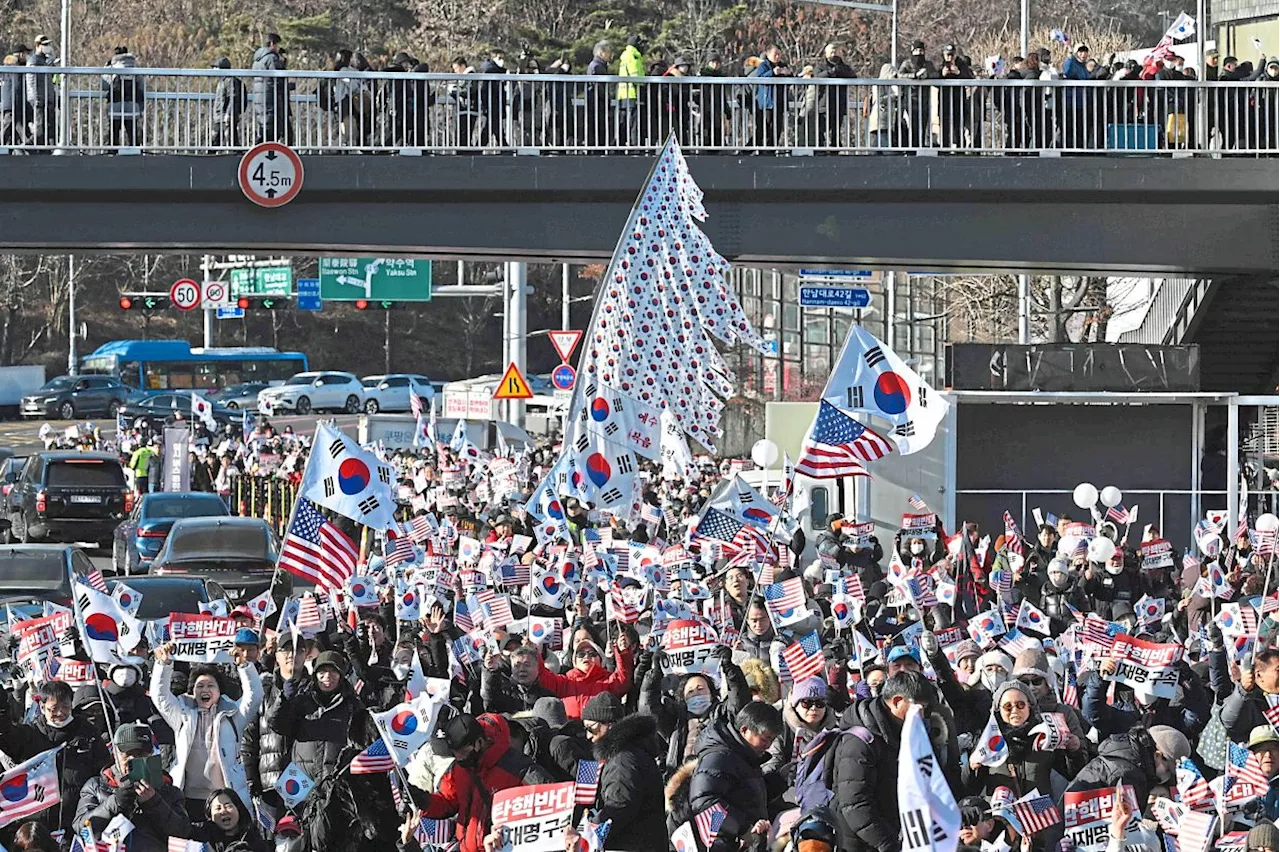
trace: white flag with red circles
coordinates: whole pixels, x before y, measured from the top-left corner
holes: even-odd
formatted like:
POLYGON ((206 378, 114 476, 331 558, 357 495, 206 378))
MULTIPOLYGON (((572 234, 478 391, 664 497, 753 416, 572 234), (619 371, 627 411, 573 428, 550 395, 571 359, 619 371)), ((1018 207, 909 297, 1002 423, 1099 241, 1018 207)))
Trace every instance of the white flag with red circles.
POLYGON ((211 430, 217 430, 217 424, 213 414, 213 407, 211 403, 197 392, 191 391, 191 409, 193 418, 199 419, 211 430))
POLYGON ((646 458, 655 459, 660 458, 661 436, 661 409, 638 401, 603 383, 591 383, 584 389, 583 402, 571 439, 584 430, 593 432, 618 445, 646 458))
MULTIPOLYGON (((765 351, 764 343, 752 329, 725 276, 729 264, 717 253, 696 222, 706 218, 701 192, 694 182, 678 144, 671 138, 664 147, 639 198, 603 277, 593 322, 585 335, 578 371, 582 387, 607 386, 646 406, 671 411, 682 431, 711 450, 718 436, 722 397, 732 394, 731 371, 711 340, 713 336, 729 344, 740 340, 765 351)), ((576 418, 586 402, 579 392, 572 413, 576 418)))
POLYGON ((342 515, 377 530, 387 530, 395 525, 394 512, 397 507, 391 492, 392 472, 389 466, 372 453, 363 449, 351 438, 328 423, 318 423, 301 490, 301 496, 342 515))

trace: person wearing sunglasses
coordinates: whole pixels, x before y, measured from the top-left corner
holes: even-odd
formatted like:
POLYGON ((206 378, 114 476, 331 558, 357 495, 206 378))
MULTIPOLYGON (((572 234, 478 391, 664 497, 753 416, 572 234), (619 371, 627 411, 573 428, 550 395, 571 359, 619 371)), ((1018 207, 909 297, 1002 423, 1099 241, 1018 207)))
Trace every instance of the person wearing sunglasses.
POLYGON ((962 781, 965 793, 988 796, 999 787, 1009 787, 1018 798, 1034 789, 1049 790, 1051 772, 1056 771, 1069 778, 1084 765, 1084 761, 1075 761, 1063 745, 1053 751, 1037 748, 1038 727, 1043 721, 1038 702, 1030 687, 1017 680, 1010 680, 1001 685, 993 695, 991 710, 1008 750, 1008 759, 999 766, 985 766, 975 751, 965 763, 966 772, 962 781))
POLYGON ((634 646, 627 632, 619 632, 613 644, 614 668, 611 672, 603 666, 603 649, 589 638, 580 638, 574 646, 571 669, 565 674, 557 674, 542 666, 539 673, 539 685, 564 702, 567 715, 571 719, 581 718, 583 707, 592 697, 606 691, 620 697, 626 695, 630 689, 634 664, 634 646))
POLYGON ((773 770, 784 770, 788 784, 794 783, 795 766, 800 756, 816 736, 823 730, 840 728, 838 714, 830 705, 828 698, 828 685, 821 677, 813 676, 795 684, 783 707, 782 713, 784 724, 782 734, 775 741, 770 750, 770 757, 764 768, 765 772, 773 770))
POLYGON ((1042 713, 1059 713, 1063 715, 1074 738, 1068 748, 1071 752, 1085 750, 1090 756, 1093 752, 1092 743, 1086 737, 1087 726, 1079 710, 1061 701, 1056 690, 1057 685, 1050 673, 1050 667, 1047 656, 1042 646, 1038 645, 1018 654, 1014 661, 1012 676, 1030 688, 1042 713))

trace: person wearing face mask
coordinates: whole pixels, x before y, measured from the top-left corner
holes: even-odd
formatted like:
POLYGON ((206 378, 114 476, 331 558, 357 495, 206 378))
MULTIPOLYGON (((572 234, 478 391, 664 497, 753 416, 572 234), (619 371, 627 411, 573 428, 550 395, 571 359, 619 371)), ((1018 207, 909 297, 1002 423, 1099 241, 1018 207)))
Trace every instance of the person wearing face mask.
POLYGON ((456 819, 459 835, 459 852, 484 852, 486 839, 493 827, 490 821, 491 803, 495 793, 513 787, 554 782, 553 778, 528 757, 511 747, 510 732, 507 721, 499 715, 486 713, 477 717, 467 714, 454 715, 443 727, 443 741, 455 762, 440 780, 438 791, 425 795, 424 816, 435 819, 450 818, 456 819))
MULTIPOLYGON (((57 122, 57 109, 58 95, 54 84, 55 78, 51 73, 29 73, 24 75, 25 95, 29 110, 31 131, 30 144, 34 146, 51 146, 55 141, 57 122)), ((36 49, 27 54, 26 67, 46 67, 54 65, 52 40, 46 35, 39 35, 36 41, 36 49)))
POLYGON ((1108 620, 1117 620, 1114 614, 1115 607, 1122 603, 1130 607, 1138 597, 1138 580, 1135 568, 1130 565, 1123 548, 1117 548, 1115 553, 1103 566, 1090 562, 1085 570, 1084 592, 1092 601, 1091 609, 1100 616, 1108 620))
POLYGON ((1074 622, 1072 607, 1082 612, 1089 608, 1089 602, 1075 575, 1070 570, 1067 562, 1058 556, 1048 562, 1047 579, 1041 588, 1039 603, 1041 609, 1050 620, 1050 636, 1057 637, 1070 628, 1074 622))
MULTIPOLYGON (((932 146, 930 127, 932 88, 928 86, 917 83, 903 88, 901 100, 906 110, 909 136, 908 147, 920 148, 932 146)), ((921 81, 940 78, 940 74, 933 63, 925 57, 925 41, 917 40, 912 43, 911 55, 903 61, 898 70, 898 78, 911 81, 921 81)))
POLYGON ((706 674, 690 674, 681 678, 672 692, 665 695, 662 689, 665 654, 657 655, 656 665, 646 676, 640 693, 639 712, 656 717, 657 729, 668 742, 664 774, 669 777, 696 755, 696 744, 703 730, 718 720, 732 717, 751 700, 751 691, 741 669, 732 660, 732 652, 728 646, 721 645, 714 648, 713 655, 720 663, 720 669, 726 685, 725 694, 721 699, 719 686, 706 674))
POLYGON ((1081 679, 1082 715, 1085 721, 1097 729, 1101 738, 1126 731, 1138 724, 1146 726, 1163 725, 1190 732, 1201 731, 1209 721, 1212 704, 1204 685, 1185 660, 1177 662, 1178 682, 1173 699, 1140 696, 1129 686, 1117 683, 1113 701, 1109 701, 1107 695, 1111 681, 1106 680, 1118 670, 1118 660, 1109 658, 1102 661, 1099 671, 1086 673, 1081 679))
POLYGON ((283 697, 284 683, 294 677, 295 669, 301 669, 312 648, 311 640, 301 640, 297 647, 290 642, 279 646, 274 651, 274 670, 263 681, 263 696, 260 713, 252 719, 246 727, 242 740, 241 755, 251 796, 276 819, 283 815, 285 807, 274 785, 291 760, 292 742, 265 723, 276 712, 283 697))
POLYGON ((174 782, 190 800, 187 807, 189 813, 201 813, 211 793, 223 787, 233 787, 247 807, 252 801, 243 764, 239 759, 240 741, 248 723, 260 711, 262 699, 261 681, 255 667, 246 660, 238 668, 242 694, 238 703, 224 696, 217 671, 206 667, 194 667, 188 681, 189 695, 175 696, 171 689, 173 670, 171 645, 161 645, 155 649, 156 664, 151 678, 151 692, 160 713, 174 730, 176 741, 176 758, 172 768, 174 782))
POLYGON ((270 852, 274 847, 261 836, 254 818, 234 790, 223 788, 212 792, 203 811, 204 819, 192 823, 192 838, 206 844, 206 852, 270 852))
POLYGON ((1156 726, 1148 729, 1138 726, 1127 732, 1109 737, 1098 745, 1098 754, 1076 775, 1066 792, 1087 791, 1097 789, 1114 789, 1118 782, 1133 786, 1138 803, 1147 803, 1152 788, 1157 785, 1171 786, 1175 782, 1177 761, 1191 754, 1190 742, 1182 732, 1168 726, 1156 726))
POLYGON ((828 684, 820 677, 814 676, 795 684, 783 705, 782 713, 784 725, 782 733, 774 742, 770 750, 770 758, 763 768, 765 772, 780 771, 789 785, 795 781, 795 766, 803 752, 821 731, 840 728, 838 714, 829 701, 828 684))
POLYGON ((147 685, 145 676, 146 660, 142 657, 129 657, 106 667, 106 676, 100 692, 98 684, 87 684, 76 689, 74 704, 76 712, 89 718, 95 728, 104 729, 107 724, 101 697, 106 697, 113 718, 119 723, 130 722, 143 722, 151 726, 162 749, 162 755, 169 763, 173 758, 174 733, 159 714, 147 693, 147 685))
POLYGON ((72 828, 80 788, 110 763, 111 758, 102 738, 102 730, 88 718, 73 711, 73 691, 68 685, 60 681, 48 681, 37 688, 32 696, 39 709, 39 714, 30 723, 18 723, 10 715, 10 701, 0 701, 0 749, 17 764, 51 748, 62 747, 56 757, 62 801, 58 806, 41 812, 36 818, 52 831, 72 828))

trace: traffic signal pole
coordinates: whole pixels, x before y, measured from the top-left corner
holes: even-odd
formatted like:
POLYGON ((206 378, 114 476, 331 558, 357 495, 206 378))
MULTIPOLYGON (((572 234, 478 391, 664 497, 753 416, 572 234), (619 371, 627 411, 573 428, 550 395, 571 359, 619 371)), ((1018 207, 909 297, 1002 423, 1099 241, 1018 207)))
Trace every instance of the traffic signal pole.
MULTIPOLYGON (((205 348, 213 348, 214 330, 214 309, 207 306, 202 306, 203 320, 203 344, 205 348)), ((202 261, 203 280, 206 285, 214 280, 212 276, 213 268, 213 256, 205 254, 202 261)))
MULTIPOLYGON (((527 264, 523 262, 508 262, 506 266, 507 295, 509 300, 506 309, 508 339, 506 349, 509 354, 510 363, 514 363, 522 375, 527 375, 527 264)), ((510 400, 509 420, 523 428, 525 420, 525 400, 510 400)))

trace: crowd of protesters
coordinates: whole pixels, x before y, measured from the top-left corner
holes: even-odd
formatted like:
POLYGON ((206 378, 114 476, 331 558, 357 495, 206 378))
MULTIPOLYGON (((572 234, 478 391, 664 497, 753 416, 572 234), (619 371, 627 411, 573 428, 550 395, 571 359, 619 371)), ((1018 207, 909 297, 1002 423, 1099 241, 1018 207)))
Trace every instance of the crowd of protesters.
MULTIPOLYGON (((357 607, 350 587, 326 598, 320 626, 299 627, 297 608, 259 618, 246 606, 228 613, 238 626, 230 662, 210 666, 177 661, 175 646, 157 639, 96 667, 94 682, 74 689, 43 666, 18 664, 21 623, 13 623, 7 699, 0 703, 0 749, 13 765, 55 747, 61 802, 0 829, 6 849, 64 850, 127 819, 126 852, 160 852, 188 839, 211 852, 359 852, 431 845, 468 852, 501 850, 513 840, 491 817, 494 795, 514 787, 580 781, 582 764, 598 766, 595 791, 576 808, 585 821, 564 832, 564 847, 656 852, 688 848, 682 829, 693 823, 699 849, 894 852, 905 847, 898 797, 899 751, 918 713, 961 820, 958 846, 966 850, 1071 850, 1080 839, 1062 819, 1073 796, 1120 789, 1105 835, 1077 847, 1160 851, 1180 828, 1190 838, 1189 813, 1212 814, 1234 850, 1277 852, 1277 731, 1279 698, 1275 537, 1247 522, 1237 536, 1210 529, 1181 560, 1153 561, 1140 545, 1160 540, 1160 530, 1063 518, 992 538, 972 523, 949 532, 936 517, 885 542, 836 514, 810 542, 789 516, 786 498, 770 503, 735 479, 735 466, 703 457, 676 473, 645 462, 642 510, 629 522, 568 498, 561 533, 549 535, 536 520, 534 490, 555 457, 545 446, 494 459, 464 440, 458 445, 385 453, 400 479, 402 535, 413 529, 414 548, 364 555, 354 574, 378 582, 377 600, 357 607), (432 683, 441 706, 432 737, 393 772, 358 772, 356 759, 387 736, 373 718, 420 692, 432 683), (664 635, 674 616, 706 626, 720 641, 695 667, 680 668, 664 635), (1061 818, 1048 826, 1024 826, 1009 804, 1033 794, 1048 798, 1061 818), (748 525, 770 516, 750 543, 704 523, 710 508, 748 525), (795 679, 793 647, 812 633, 821 665, 795 679), (1124 650, 1139 645, 1173 653, 1136 673, 1124 650), (477 612, 476 594, 506 596, 512 620, 477 612), (282 776, 298 768, 315 786, 292 806, 282 776), (781 609, 775 591, 799 586, 801 612, 781 609), (421 610, 406 618, 401 597, 407 587, 422 593, 421 610), (1140 686, 1146 678, 1171 678, 1174 688, 1158 696, 1140 686), (583 833, 607 821, 608 837, 593 844, 583 833), (541 618, 556 623, 555 636, 534 636, 541 618), (424 819, 444 821, 445 831, 423 832, 424 819), (155 756, 155 773, 136 772, 155 756)), ((289 446, 264 423, 245 436, 207 436, 208 453, 247 462, 256 444, 289 446)), ((85 644, 72 628, 61 653, 87 661, 85 644)), ((152 445, 130 429, 120 445, 131 457, 152 445)), ((929 517, 922 500, 910 518, 929 517)))
MULTIPOLYGON (((1143 61, 1096 57, 1081 43, 1058 62, 1048 46, 1022 56, 975 62, 953 43, 932 55, 920 40, 898 68, 886 62, 876 75, 847 65, 841 44, 827 44, 817 57, 789 57, 776 44, 742 58, 726 58, 713 49, 701 57, 650 52, 642 37, 630 36, 623 45, 601 40, 581 71, 567 54, 545 64, 524 48, 509 60, 506 50, 494 49, 481 57, 455 56, 445 69, 434 69, 405 51, 372 60, 356 50, 338 49, 323 67, 338 76, 321 79, 227 76, 217 80, 201 131, 211 149, 240 148, 266 140, 352 149, 651 148, 673 134, 688 149, 718 150, 868 147, 1015 150, 1191 147, 1197 137, 1198 98, 1204 96, 1210 143, 1220 151, 1276 148, 1276 92, 1274 88, 1181 89, 1032 86, 995 89, 924 82, 999 79, 1034 81, 1189 81, 1200 76, 1172 51, 1155 52, 1143 61), (459 75, 451 81, 370 77, 368 72, 424 74, 435 70, 459 75), (601 75, 661 78, 647 83, 589 81, 601 75), (727 77, 760 81, 722 86, 710 81, 727 77), (466 80, 472 74, 510 75, 510 79, 466 80), (530 74, 564 78, 520 81, 530 74)), ((0 145, 53 143, 57 104, 52 75, 0 75, 0 145)), ((101 81, 110 119, 110 146, 144 146, 145 80, 124 70, 138 65, 134 55, 119 47, 101 81)), ((1206 56, 1206 81, 1280 81, 1280 60, 1262 55, 1255 62, 1210 52, 1206 56)), ((273 32, 253 55, 249 70, 284 71, 290 68, 282 38, 273 32)), ((7 65, 50 65, 52 45, 41 35, 34 51, 21 44, 4 60, 7 65)), ((226 71, 236 66, 224 55, 211 64, 226 71)))

